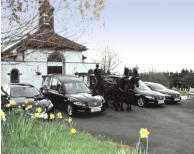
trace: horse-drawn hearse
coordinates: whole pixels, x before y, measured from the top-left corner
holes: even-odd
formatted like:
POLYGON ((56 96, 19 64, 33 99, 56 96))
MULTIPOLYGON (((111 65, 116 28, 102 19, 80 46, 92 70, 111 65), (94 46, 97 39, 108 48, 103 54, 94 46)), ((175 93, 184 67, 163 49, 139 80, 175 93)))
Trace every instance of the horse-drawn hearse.
MULTIPOLYGON (((98 94, 102 96, 103 96, 106 101, 106 106, 109 107, 107 106, 113 105, 114 108, 117 112, 119 108, 122 112, 124 110, 123 105, 124 104, 128 105, 127 106, 127 111, 131 110, 131 104, 135 104, 139 106, 139 107, 143 107, 151 103, 159 105, 160 104, 164 104, 165 97, 163 94, 156 92, 153 91, 142 82, 139 77, 138 69, 136 68, 131 69, 125 68, 124 71, 124 75, 107 75, 101 74, 100 77, 96 78, 96 77, 90 69, 90 72, 88 76, 87 75, 88 80, 88 85, 93 92, 94 94, 98 94)), ((87 74, 78 74, 80 73, 76 74, 80 77, 82 76, 84 79, 84 75, 86 75, 87 74)))
MULTIPOLYGON (((108 75, 100 74, 100 76, 96 77, 92 72, 90 73, 88 78, 89 80, 89 86, 92 90, 94 94, 98 94, 102 96, 103 96, 106 101, 106 103, 107 107, 112 104, 117 112, 120 107, 121 112, 122 110, 123 112, 123 103, 126 103, 127 105, 127 111, 130 110, 131 110, 131 103, 135 101, 136 101, 134 92, 134 88, 139 86, 138 85, 139 77, 137 69, 135 67, 132 72, 127 68, 125 68, 124 73, 125 74, 121 76, 117 75, 108 75), (131 72, 131 77, 130 75, 131 72)), ((85 75, 82 73, 81 73, 76 74, 80 77, 85 75)))

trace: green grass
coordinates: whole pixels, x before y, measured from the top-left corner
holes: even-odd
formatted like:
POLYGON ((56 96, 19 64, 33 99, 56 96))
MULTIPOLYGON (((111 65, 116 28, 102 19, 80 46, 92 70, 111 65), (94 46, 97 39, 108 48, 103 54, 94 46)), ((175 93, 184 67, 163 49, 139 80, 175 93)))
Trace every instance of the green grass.
POLYGON ((183 91, 179 90, 178 91, 181 95, 182 96, 187 96, 188 92, 187 91, 183 91))
POLYGON ((123 154, 139 154, 141 153, 136 151, 140 149, 138 147, 132 151, 126 150, 123 148, 119 148, 116 146, 108 143, 108 141, 101 140, 94 137, 90 134, 79 132, 75 134, 71 134, 71 128, 67 127, 67 124, 60 124, 64 121, 60 121, 55 120, 51 122, 31 118, 23 112, 19 113, 9 112, 6 116, 6 121, 2 121, 1 124, 2 129, 1 130, 1 148, 3 154, 112 154, 116 153, 123 154))

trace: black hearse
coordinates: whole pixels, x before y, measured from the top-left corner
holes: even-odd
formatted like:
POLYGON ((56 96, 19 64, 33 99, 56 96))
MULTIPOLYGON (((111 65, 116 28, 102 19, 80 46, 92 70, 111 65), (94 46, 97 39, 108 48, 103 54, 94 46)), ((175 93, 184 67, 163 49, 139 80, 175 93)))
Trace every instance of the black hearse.
POLYGON ((73 76, 64 76, 60 75, 50 74, 51 75, 42 76, 43 78, 42 85, 40 89, 44 95, 50 99, 53 102, 54 106, 58 108, 66 111, 69 116, 73 115, 77 112, 81 112, 92 113, 101 112, 105 110, 104 104, 105 102, 104 98, 102 96, 96 95, 94 96, 90 90, 85 84, 84 82, 77 78, 73 76))

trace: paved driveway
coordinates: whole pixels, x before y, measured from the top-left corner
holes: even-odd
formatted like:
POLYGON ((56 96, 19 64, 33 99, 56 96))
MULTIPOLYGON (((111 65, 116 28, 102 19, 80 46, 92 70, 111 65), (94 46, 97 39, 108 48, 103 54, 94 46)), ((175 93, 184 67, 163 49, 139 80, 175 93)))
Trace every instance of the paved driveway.
MULTIPOLYGON (((105 136, 123 144, 134 145, 138 141, 140 128, 146 128, 150 131, 149 140, 149 152, 152 154, 194 154, 194 101, 186 101, 186 100, 180 104, 172 105, 164 105, 160 107, 150 106, 146 108, 140 108, 133 105, 133 111, 127 112, 116 112, 110 108, 102 114, 92 115, 91 116, 85 115, 79 115, 73 118, 73 121, 77 123, 77 128, 83 131, 92 133, 92 134, 105 136)), ((145 141, 142 141, 142 146, 145 146, 145 141)))

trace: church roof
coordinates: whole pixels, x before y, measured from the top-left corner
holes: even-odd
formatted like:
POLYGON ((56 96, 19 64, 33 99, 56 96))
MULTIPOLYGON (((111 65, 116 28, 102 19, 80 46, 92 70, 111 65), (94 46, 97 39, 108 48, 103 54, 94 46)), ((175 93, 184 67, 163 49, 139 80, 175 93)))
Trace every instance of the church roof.
POLYGON ((75 42, 65 38, 61 36, 54 31, 54 13, 53 15, 54 8, 50 5, 49 0, 44 0, 40 3, 41 5, 39 9, 40 16, 39 17, 39 26, 38 30, 34 34, 30 35, 17 43, 3 52, 2 51, 2 55, 6 54, 17 48, 18 49, 21 51, 23 51, 30 48, 45 49, 64 50, 84 51, 88 49, 84 46, 75 42), (45 14, 46 16, 43 15, 45 14))
POLYGON ((86 47, 75 42, 65 38, 56 33, 57 32, 52 31, 46 32, 37 32, 34 34, 30 36, 29 36, 23 40, 19 42, 12 47, 6 50, 5 52, 8 52, 18 47, 25 49, 30 48, 42 48, 51 49, 60 50, 67 49, 79 51, 84 51, 88 49, 86 47))

